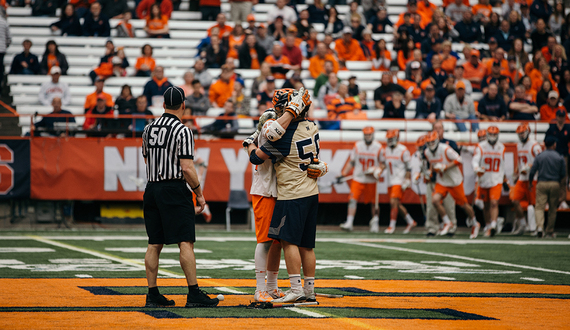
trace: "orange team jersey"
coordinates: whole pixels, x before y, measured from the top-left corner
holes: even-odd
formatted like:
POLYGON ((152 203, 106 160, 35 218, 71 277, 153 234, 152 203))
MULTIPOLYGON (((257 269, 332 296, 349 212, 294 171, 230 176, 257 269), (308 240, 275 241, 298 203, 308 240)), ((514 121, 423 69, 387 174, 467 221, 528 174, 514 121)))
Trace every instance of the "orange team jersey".
MULTIPOLYGON (((98 93, 95 92, 86 96, 86 100, 84 105, 84 109, 90 109, 95 107, 97 102, 97 97, 98 93)), ((105 95, 106 101, 106 106, 111 107, 115 106, 111 95, 107 93, 103 92, 101 94, 105 95)))
POLYGON ((136 71, 137 70, 141 70, 141 66, 146 64, 149 68, 150 71, 153 71, 155 67, 155 60, 151 57, 142 56, 137 59, 135 66, 136 71))
POLYGON ((347 113, 352 112, 355 108, 360 110, 361 106, 353 97, 348 97, 343 99, 339 98, 334 99, 327 105, 328 115, 328 119, 345 119, 347 113))
MULTIPOLYGON (((464 65, 464 78, 469 80, 471 78, 480 78, 482 82, 482 80, 486 74, 486 68, 480 61, 477 67, 474 67, 470 62, 466 62, 464 65)), ((482 84, 478 83, 471 82, 473 88, 475 88, 480 89, 481 85, 482 84)))
POLYGON ((566 112, 566 108, 565 107, 561 105, 557 105, 557 106, 553 108, 549 104, 545 104, 541 106, 540 111, 540 119, 543 121, 553 121, 556 117, 556 112, 559 110, 566 112))
POLYGON ((349 45, 346 45, 342 39, 337 39, 335 42, 335 49, 338 55, 339 60, 350 61, 366 61, 366 59, 358 41, 354 39, 352 39, 349 45))
POLYGON ((499 200, 501 196, 502 190, 502 184, 498 184, 490 188, 486 188, 478 187, 478 191, 477 193, 479 197, 479 199, 483 200, 485 202, 489 202, 495 200, 499 200))
POLYGON ((268 232, 270 225, 273 212, 276 201, 276 197, 267 197, 256 195, 251 195, 252 199, 252 203, 255 219, 255 225, 257 242, 260 243, 272 241, 272 239, 268 238, 268 232))
POLYGON ((250 69, 260 69, 260 65, 257 52, 255 49, 256 48, 250 48, 250 56, 252 60, 251 61, 251 65, 250 69))
POLYGON ((457 60, 454 56, 450 55, 448 57, 441 62, 441 68, 448 74, 453 74, 457 61, 457 60))
POLYGON ((162 15, 161 19, 155 18, 151 19, 149 15, 146 20, 147 20, 146 25, 149 29, 155 31, 163 29, 168 26, 168 18, 166 15, 162 15))
MULTIPOLYGON (((454 0, 443 0, 442 5, 445 8, 452 3, 454 3, 454 0)), ((469 0, 463 0, 463 4, 468 7, 470 7, 470 5, 469 0)))
POLYGON ((47 62, 48 68, 48 73, 50 72, 51 68, 51 67, 55 66, 59 66, 59 63, 57 59, 56 55, 50 54, 48 54, 48 58, 47 62))
POLYGON ((474 16, 480 14, 489 18, 492 11, 492 6, 489 4, 485 5, 481 4, 476 4, 476 5, 472 7, 472 12, 474 16))
POLYGON ((399 50, 397 56, 397 61, 399 66, 402 71, 406 69, 406 66, 408 62, 412 61, 413 57, 412 55, 412 51, 410 51, 407 58, 404 57, 404 53, 403 50, 399 50))
MULTIPOLYGON (((508 62, 506 59, 502 59, 504 60, 501 60, 501 74, 506 76, 509 70, 508 62)), ((486 69, 486 75, 491 75, 492 71, 492 66, 494 62, 494 59, 490 58, 492 59, 488 59, 485 63, 486 69)))
POLYGON ((238 53, 237 48, 242 45, 243 42, 245 38, 245 34, 239 37, 235 37, 234 35, 230 35, 228 39, 229 50, 228 51, 227 55, 228 59, 230 57, 236 59, 238 58, 238 53))
POLYGON ((321 74, 325 73, 325 61, 331 61, 333 65, 333 72, 337 73, 339 69, 339 65, 335 58, 331 54, 326 54, 323 59, 316 55, 310 58, 309 63, 309 67, 308 69, 312 77, 315 79, 321 74))
POLYGON ((211 30, 216 27, 219 28, 219 32, 218 36, 220 36, 220 37, 227 33, 231 33, 233 30, 233 28, 228 25, 224 25, 224 28, 220 28, 219 24, 215 24, 215 25, 209 28, 208 31, 208 36, 211 36, 211 30))
POLYGON ((417 83, 411 80, 403 80, 397 79, 397 84, 401 86, 405 89, 406 89, 406 92, 410 92, 412 94, 413 98, 417 98, 421 96, 422 90, 420 87, 417 83))
POLYGON ((373 203, 375 199, 376 187, 376 183, 361 183, 353 180, 351 184, 351 190, 349 199, 354 199, 362 203, 368 204, 373 203))
MULTIPOLYGON (((270 65, 271 66, 288 65, 291 63, 290 62, 287 56, 283 55, 282 55, 280 59, 278 60, 272 55, 270 55, 266 57, 265 62, 269 63, 270 65)), ((276 72, 277 73, 273 73, 273 76, 277 79, 284 79, 286 78, 285 74, 276 72)))
POLYGON ((222 80, 223 79, 219 79, 210 86, 209 93, 209 97, 211 105, 216 105, 221 108, 230 97, 234 89, 234 80, 230 79, 227 83, 222 80))
POLYGON ((389 50, 385 50, 383 56, 378 59, 376 57, 376 53, 377 52, 373 51, 371 53, 372 71, 389 71, 390 69, 390 65, 392 58, 392 56, 389 50), (383 60, 385 59, 389 61, 387 61, 383 60))

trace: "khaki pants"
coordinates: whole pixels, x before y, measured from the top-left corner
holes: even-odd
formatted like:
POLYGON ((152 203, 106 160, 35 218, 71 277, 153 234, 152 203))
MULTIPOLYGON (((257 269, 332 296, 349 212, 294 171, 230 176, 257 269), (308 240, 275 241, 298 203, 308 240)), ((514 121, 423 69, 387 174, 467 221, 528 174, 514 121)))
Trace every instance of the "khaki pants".
POLYGON ((236 23, 246 22, 247 21, 247 17, 252 11, 252 3, 251 1, 247 1, 237 2, 234 1, 230 2, 231 7, 230 11, 231 15, 231 20, 235 22, 236 23))
MULTIPOLYGON (((439 229, 439 216, 435 208, 432 203, 432 195, 435 185, 431 183, 427 184, 426 195, 426 222, 425 226, 428 232, 431 233, 436 234, 439 229)), ((449 218, 453 225, 452 229, 448 232, 453 233, 457 230, 457 223, 455 205, 455 201, 452 196, 448 194, 443 201, 443 205, 446 211, 449 218)))
POLYGON ((554 231, 555 224, 560 193, 560 186, 559 182, 553 181, 542 181, 537 183, 536 192, 536 206, 535 208, 536 222, 538 230, 543 230, 544 227, 545 215, 544 215, 546 203, 549 203, 548 222, 545 233, 552 234, 554 231))

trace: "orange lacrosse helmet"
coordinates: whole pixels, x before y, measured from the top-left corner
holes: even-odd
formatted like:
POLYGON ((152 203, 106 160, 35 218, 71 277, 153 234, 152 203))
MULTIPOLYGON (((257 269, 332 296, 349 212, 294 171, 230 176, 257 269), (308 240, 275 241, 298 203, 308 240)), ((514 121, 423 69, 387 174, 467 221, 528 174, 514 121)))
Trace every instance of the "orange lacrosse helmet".
POLYGON ((291 89, 287 88, 288 89, 281 89, 275 90, 273 96, 272 101, 273 107, 277 110, 282 111, 288 103, 294 90, 295 89, 291 89))
POLYGON ((386 134, 387 141, 387 145, 390 147, 394 148, 397 144, 399 139, 399 130, 397 129, 391 129, 393 130, 388 130, 386 134))
POLYGON ((374 138, 374 133, 375 131, 373 127, 371 126, 367 126, 362 129, 364 136, 364 140, 367 145, 369 145, 373 142, 374 138))
POLYGON ((425 147, 427 140, 427 135, 421 135, 416 142, 416 148, 422 153, 425 148, 425 147))
POLYGON ((529 136, 531 131, 530 128, 527 123, 522 123, 517 127, 516 132, 518 134, 520 142, 524 143, 526 142, 529 136))
POLYGON ((491 126, 487 128, 487 140, 490 144, 494 145, 497 142, 499 133, 500 132, 498 127, 496 126, 491 126))
POLYGON ((426 143, 429 149, 433 152, 436 150, 439 144, 439 136, 437 132, 435 131, 433 131, 427 134, 426 143))
POLYGON ((477 135, 479 142, 485 141, 487 138, 487 131, 484 129, 480 129, 477 133, 477 135))

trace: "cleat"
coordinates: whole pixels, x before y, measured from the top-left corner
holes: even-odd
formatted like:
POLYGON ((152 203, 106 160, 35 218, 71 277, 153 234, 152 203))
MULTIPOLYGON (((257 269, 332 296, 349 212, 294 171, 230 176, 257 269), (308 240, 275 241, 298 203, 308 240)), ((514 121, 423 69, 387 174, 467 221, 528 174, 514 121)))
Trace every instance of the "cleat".
POLYGON ((411 222, 413 223, 407 225, 407 226, 403 232, 403 234, 408 234, 412 229, 413 228, 417 226, 417 222, 415 221, 411 222))
POLYGON ((543 233, 542 230, 537 230, 536 235, 537 238, 541 238, 543 237, 543 233))
POLYGON ((379 221, 380 220, 374 219, 369 222, 370 227, 369 231, 372 233, 379 233, 379 221))
POLYGON ((389 227, 383 231, 385 232, 383 233, 388 234, 393 234, 395 231, 395 227, 389 227))
POLYGON ((266 292, 268 293, 268 294, 271 298, 276 299, 281 298, 285 296, 285 293, 280 289, 274 289, 266 292))
POLYGON ((304 288, 304 293, 306 300, 305 298, 305 302, 316 302, 316 296, 314 290, 311 293, 310 290, 304 288))
POLYGON ((453 225, 450 221, 449 223, 445 224, 439 233, 440 237, 441 236, 447 235, 447 234, 451 228, 452 230, 453 225))
POLYGON ((204 218, 205 222, 209 223, 211 221, 212 217, 212 215, 210 210, 208 204, 206 204, 203 209, 202 214, 204 218))
POLYGON ((191 290, 193 291, 197 291, 190 294, 190 292, 187 296, 187 301, 185 307, 189 308, 190 307, 214 307, 218 305, 220 299, 214 298, 210 298, 207 293, 199 289, 197 290, 191 290))
POLYGON ((532 232, 531 233, 531 237, 536 237, 538 235, 538 231, 536 230, 532 232))
POLYGON ((287 303, 302 302, 306 300, 307 299, 304 294, 304 293, 303 289, 298 292, 292 291, 294 290, 289 290, 284 297, 279 298, 272 301, 272 303, 276 304, 277 303, 287 303))
POLYGON ((506 220, 502 217, 498 217, 497 220, 496 229, 496 233, 499 234, 501 233, 504 226, 504 221, 506 220))
POLYGON ((346 222, 340 224, 340 228, 345 231, 351 232, 353 230, 353 226, 349 224, 346 222))
POLYGON ((147 294, 146 297, 146 302, 145 307, 149 308, 153 308, 169 306, 174 306, 175 302, 172 300, 166 298, 165 296, 161 294, 157 295, 147 294))
POLYGON ((516 225, 516 230, 514 230, 511 234, 514 236, 519 236, 523 235, 525 230, 525 226, 519 226, 521 225, 517 226, 516 225))
POLYGON ((493 227, 492 227, 489 229, 490 237, 494 237, 497 232, 497 229, 493 227))
POLYGON ((479 222, 475 221, 475 223, 472 227, 471 229, 471 233, 469 237, 470 239, 474 239, 477 238, 480 229, 480 225, 479 222))
POLYGON ((489 227, 485 227, 484 232, 484 237, 490 237, 491 235, 491 229, 489 227))
POLYGON ((257 302, 270 302, 274 299, 265 291, 256 291, 254 295, 254 300, 257 302))
POLYGON ((559 205, 558 210, 563 210, 568 209, 570 208, 566 202, 567 201, 564 201, 559 205))
POLYGON ((472 221, 472 219, 466 219, 466 226, 469 228, 473 226, 474 225, 472 221))
POLYGON ((547 239, 555 239, 556 237, 556 233, 552 233, 548 234, 548 233, 544 235, 544 238, 547 239))
POLYGON ((426 235, 427 238, 434 237, 438 234, 432 232, 428 232, 426 235))

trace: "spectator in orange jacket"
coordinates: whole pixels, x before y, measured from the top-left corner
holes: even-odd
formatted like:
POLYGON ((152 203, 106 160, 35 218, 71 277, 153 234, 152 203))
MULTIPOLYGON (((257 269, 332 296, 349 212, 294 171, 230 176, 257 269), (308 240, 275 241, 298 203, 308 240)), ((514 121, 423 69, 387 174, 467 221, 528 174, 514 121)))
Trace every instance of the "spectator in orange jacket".
POLYGON ((335 42, 335 50, 337 54, 340 61, 366 61, 366 58, 360 46, 359 42, 352 37, 353 33, 352 29, 349 27, 344 27, 342 31, 342 38, 337 39, 335 42))
POLYGON ((289 59, 284 55, 282 53, 282 47, 279 42, 275 42, 272 49, 272 54, 268 55, 265 60, 271 67, 271 71, 275 79, 285 79, 285 74, 289 71, 291 67, 289 59))
POLYGON ((149 44, 145 44, 141 49, 142 56, 137 59, 135 66, 136 72, 136 76, 149 77, 154 69, 156 64, 154 58, 152 57, 153 53, 153 47, 149 44))
MULTIPOLYGON (((156 3, 156 0, 142 0, 138 5, 136 9, 137 17, 140 19, 146 19, 146 17, 150 15, 150 10, 152 5, 156 3)), ((166 16, 170 19, 173 9, 172 0, 162 0, 160 4, 161 13, 166 16)))
POLYGON ((479 91, 481 88, 481 84, 486 73, 486 67, 479 60, 480 51, 472 49, 470 54, 469 61, 463 64, 464 70, 464 78, 471 82, 474 91, 479 91))
POLYGON ((225 14, 221 13, 219 15, 218 13, 216 20, 217 24, 216 24, 208 29, 208 36, 212 36, 212 31, 214 28, 218 28, 218 37, 220 38, 224 38, 229 37, 234 28, 230 27, 232 26, 226 25, 226 18, 225 14))
POLYGON ((551 58, 552 60, 552 55, 554 51, 554 47, 555 47, 557 43, 556 39, 553 35, 549 35, 547 45, 542 48, 541 51, 546 61, 546 62, 550 62, 551 58))
POLYGON ((541 120, 550 122, 556 119, 556 113, 559 111, 567 112, 565 107, 559 103, 559 93, 553 90, 548 93, 548 98, 547 103, 541 106, 540 111, 540 118, 541 120))
POLYGON ((103 92, 104 84, 104 79, 98 76, 95 80, 95 84, 96 90, 95 92, 86 96, 86 100, 84 106, 85 113, 97 105, 97 98, 102 95, 106 98, 106 107, 113 107, 114 105, 113 99, 111 95, 107 93, 103 92))
POLYGON ((235 80, 231 79, 234 73, 233 71, 229 69, 226 65, 222 65, 222 72, 218 80, 210 86, 209 92, 209 96, 210 102, 213 106, 223 107, 226 101, 231 97, 234 87, 235 80))
POLYGON ((333 55, 327 54, 328 50, 325 44, 320 41, 317 45, 317 51, 316 55, 310 58, 310 63, 308 69, 312 77, 315 79, 321 74, 325 73, 325 62, 328 61, 332 62, 333 66, 333 72, 337 73, 339 69, 339 65, 333 55))

